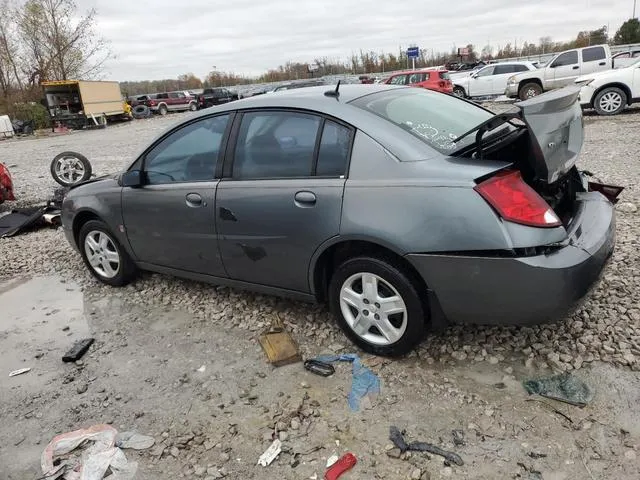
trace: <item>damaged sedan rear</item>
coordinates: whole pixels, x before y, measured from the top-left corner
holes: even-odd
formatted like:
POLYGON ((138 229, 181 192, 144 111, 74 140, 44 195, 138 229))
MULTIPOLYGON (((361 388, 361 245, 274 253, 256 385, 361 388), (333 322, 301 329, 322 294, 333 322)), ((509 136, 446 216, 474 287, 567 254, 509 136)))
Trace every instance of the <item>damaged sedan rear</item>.
POLYGON ((496 115, 470 102, 439 93, 408 87, 341 85, 303 89, 247 99, 208 109, 166 131, 138 156, 126 172, 72 188, 63 204, 63 223, 68 240, 77 247, 93 276, 115 287, 131 281, 140 269, 327 303, 344 332, 364 350, 381 355, 401 355, 414 347, 431 327, 442 323, 533 324, 562 318, 590 291, 613 251, 615 238, 614 198, 592 190, 585 176, 575 167, 583 142, 583 126, 577 88, 560 89, 521 103, 512 112, 496 115))

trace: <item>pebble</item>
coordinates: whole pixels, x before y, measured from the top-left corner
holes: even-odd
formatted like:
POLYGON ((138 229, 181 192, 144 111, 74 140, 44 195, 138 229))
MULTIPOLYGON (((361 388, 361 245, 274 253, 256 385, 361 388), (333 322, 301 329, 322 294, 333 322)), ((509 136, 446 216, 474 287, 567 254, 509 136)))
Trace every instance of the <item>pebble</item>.
POLYGON ((86 392, 88 389, 88 384, 84 383, 82 383, 77 386, 76 390, 78 394, 82 394, 86 392))
POLYGON ((279 440, 282 442, 286 442, 284 441, 288 440, 289 436, 288 432, 284 431, 280 431, 278 434, 279 440))
POLYGON ((402 453, 401 452, 399 448, 394 448, 390 450, 389 450, 386 452, 387 456, 388 456, 395 459, 399 459, 402 453))
POLYGON ((636 453, 632 450, 626 450, 624 454, 625 458, 629 460, 635 460, 636 458, 636 453))
POLYGON ((421 480, 422 476, 422 472, 420 468, 417 468, 413 469, 410 476, 411 480, 421 480))

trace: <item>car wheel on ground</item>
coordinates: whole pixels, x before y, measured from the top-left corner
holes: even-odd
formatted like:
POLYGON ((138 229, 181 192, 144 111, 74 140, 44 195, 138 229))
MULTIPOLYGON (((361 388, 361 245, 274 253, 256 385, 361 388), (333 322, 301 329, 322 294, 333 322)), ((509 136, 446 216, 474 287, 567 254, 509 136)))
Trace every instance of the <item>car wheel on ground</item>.
POLYGON ((543 93, 542 88, 539 84, 534 82, 524 84, 519 91, 519 96, 520 100, 526 100, 534 97, 539 95, 543 93))
POLYGON ((627 95, 622 89, 615 87, 608 87, 599 92, 596 96, 593 105, 596 111, 600 115, 605 115, 605 116, 618 114, 625 109, 627 102, 627 95))
POLYGON ((168 109, 166 105, 160 105, 158 109, 159 114, 164 116, 165 115, 168 113, 168 109))
POLYGON ((461 98, 465 98, 466 96, 466 94, 465 89, 459 86, 454 86, 453 93, 453 95, 461 98))
POLYGON ((410 275, 387 260, 370 257, 357 257, 346 261, 339 266, 332 276, 329 287, 329 305, 340 326, 347 336, 363 350, 376 355, 397 356, 406 354, 421 341, 427 330, 424 305, 410 275))
POLYGON ((50 171, 54 180, 61 185, 67 187, 87 180, 91 177, 92 171, 92 167, 88 159, 84 156, 76 152, 66 151, 55 156, 50 165, 50 171))
POLYGON ((193 112, 197 111, 197 104, 193 102, 189 104, 189 110, 193 112))
POLYGON ((136 271, 135 264, 104 223, 98 220, 90 220, 81 227, 78 238, 78 246, 85 264, 95 278, 104 283, 113 286, 124 286, 134 278, 136 271))

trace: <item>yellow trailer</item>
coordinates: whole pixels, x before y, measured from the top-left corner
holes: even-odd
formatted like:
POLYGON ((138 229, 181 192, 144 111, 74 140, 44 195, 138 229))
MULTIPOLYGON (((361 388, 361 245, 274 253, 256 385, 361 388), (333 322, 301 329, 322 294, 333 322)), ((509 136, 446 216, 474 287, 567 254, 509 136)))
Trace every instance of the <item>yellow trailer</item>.
POLYGON ((46 105, 53 124, 63 125, 72 128, 84 128, 88 126, 106 126, 108 121, 120 119, 130 119, 130 109, 124 100, 118 82, 112 81, 98 81, 67 80, 63 81, 51 81, 42 83, 46 105))

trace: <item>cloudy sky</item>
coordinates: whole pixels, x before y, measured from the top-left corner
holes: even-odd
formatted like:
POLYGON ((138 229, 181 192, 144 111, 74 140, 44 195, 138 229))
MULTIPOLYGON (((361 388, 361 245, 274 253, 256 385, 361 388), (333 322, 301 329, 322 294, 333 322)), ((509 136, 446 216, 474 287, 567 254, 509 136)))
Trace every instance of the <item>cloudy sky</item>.
POLYGON ((437 51, 449 51, 453 45, 463 46, 471 42, 480 49, 488 43, 495 47, 511 42, 536 41, 547 34, 557 41, 575 38, 577 31, 595 29, 608 24, 612 33, 632 14, 633 0, 472 0, 445 1, 441 0, 378 0, 374 1, 350 0, 229 0, 225 2, 205 0, 77 0, 81 9, 96 8, 98 12, 97 31, 109 41, 117 58, 107 65, 105 77, 119 81, 170 78, 190 71, 203 78, 211 69, 254 76, 289 60, 305 62, 324 56, 346 58, 358 49, 392 52, 411 43, 437 51))

